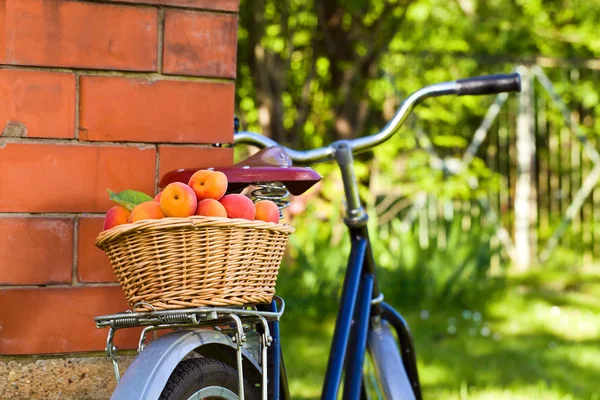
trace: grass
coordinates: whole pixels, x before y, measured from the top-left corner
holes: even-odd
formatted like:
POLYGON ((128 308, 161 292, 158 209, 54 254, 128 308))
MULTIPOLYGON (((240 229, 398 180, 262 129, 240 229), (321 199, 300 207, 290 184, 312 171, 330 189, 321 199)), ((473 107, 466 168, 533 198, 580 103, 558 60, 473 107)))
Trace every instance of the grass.
MULTIPOLYGON (((539 271, 528 275, 508 277, 502 286, 481 303, 481 310, 476 303, 467 309, 463 307, 449 307, 424 310, 399 309, 409 322, 414 335, 421 382, 425 399, 600 399, 600 272, 582 272, 574 273, 539 271)), ((283 345, 293 399, 319 399, 333 328, 334 316, 328 316, 322 321, 304 320, 299 310, 288 310, 282 321, 283 345)))

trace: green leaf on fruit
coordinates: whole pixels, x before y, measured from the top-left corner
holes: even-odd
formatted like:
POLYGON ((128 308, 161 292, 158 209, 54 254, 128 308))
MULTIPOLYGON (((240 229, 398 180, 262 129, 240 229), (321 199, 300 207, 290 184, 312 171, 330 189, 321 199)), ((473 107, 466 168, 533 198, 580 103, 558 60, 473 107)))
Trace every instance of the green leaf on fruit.
POLYGON ((118 193, 113 192, 110 189, 106 189, 110 196, 110 200, 124 207, 130 211, 132 211, 135 206, 141 203, 154 200, 150 196, 142 192, 131 190, 125 190, 118 193))

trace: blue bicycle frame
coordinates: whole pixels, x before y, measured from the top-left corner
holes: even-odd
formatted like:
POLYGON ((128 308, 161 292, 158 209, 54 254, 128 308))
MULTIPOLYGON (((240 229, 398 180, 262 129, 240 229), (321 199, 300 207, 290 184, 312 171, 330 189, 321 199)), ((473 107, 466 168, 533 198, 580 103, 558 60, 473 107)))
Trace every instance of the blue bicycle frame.
MULTIPOLYGON (((416 104, 427 98, 448 95, 482 95, 521 90, 520 74, 483 76, 436 84, 425 87, 413 93, 404 100, 389 123, 378 134, 349 140, 341 140, 323 148, 301 151, 285 148, 286 152, 295 163, 306 164, 334 160, 340 168, 346 199, 346 217, 344 221, 349 228, 352 246, 347 269, 332 343, 322 395, 322 400, 336 400, 344 370, 345 372, 343 399, 354 399, 366 396, 362 381, 362 372, 367 348, 373 357, 379 380, 388 399, 422 399, 413 343, 408 326, 400 314, 382 300, 376 278, 376 269, 367 227, 368 217, 360 201, 358 186, 353 167, 353 154, 370 149, 392 137, 406 119, 416 104), (400 350, 389 330, 389 324, 396 330, 400 350)), ((271 329, 276 340, 272 357, 274 375, 270 378, 273 399, 289 399, 284 368, 280 350, 278 327, 276 322, 271 329)), ((234 137, 235 143, 247 143, 266 147, 278 145, 274 140, 249 132, 239 132, 234 137)))
MULTIPOLYGON (((378 319, 384 320, 396 330, 401 354, 402 366, 407 377, 415 399, 422 399, 413 341, 407 324, 397 311, 384 302, 377 302, 381 297, 375 277, 375 267, 366 226, 359 228, 349 228, 352 239, 348 266, 343 286, 340 305, 330 352, 322 395, 323 400, 333 400, 337 398, 343 372, 345 368, 344 389, 343 399, 359 399, 362 392, 362 374, 371 322, 378 319)), ((290 398, 287 383, 287 379, 281 353, 278 321, 271 324, 273 340, 271 357, 270 398, 277 400, 290 398)), ((393 374, 399 379, 403 375, 403 371, 385 371, 393 374)), ((275 302, 271 306, 271 311, 276 311, 275 302)), ((392 352, 394 348, 386 350, 392 352)))
MULTIPOLYGON (((336 400, 345 370, 343 398, 351 400, 358 399, 365 395, 362 376, 367 345, 373 322, 385 321, 395 329, 399 340, 400 351, 396 352, 401 364, 396 363, 394 371, 386 370, 386 365, 377 365, 381 372, 389 377, 392 373, 397 387, 400 379, 404 378, 408 382, 404 387, 404 398, 414 398, 418 400, 422 398, 412 337, 407 324, 398 312, 382 301, 382 296, 376 280, 376 269, 367 227, 367 216, 358 199, 358 189, 352 166, 353 158, 351 149, 344 141, 334 144, 336 151, 336 160, 342 172, 348 206, 347 217, 344 222, 348 226, 351 239, 351 248, 330 352, 322 394, 322 400, 336 400)), ((286 377, 281 355, 278 321, 271 325, 271 331, 274 339, 271 360, 270 393, 273 399, 289 399, 286 377)), ((394 354, 394 349, 386 349, 386 353, 394 354)), ((276 311, 274 303, 270 310, 276 311)), ((392 393, 400 393, 397 388, 392 393)))

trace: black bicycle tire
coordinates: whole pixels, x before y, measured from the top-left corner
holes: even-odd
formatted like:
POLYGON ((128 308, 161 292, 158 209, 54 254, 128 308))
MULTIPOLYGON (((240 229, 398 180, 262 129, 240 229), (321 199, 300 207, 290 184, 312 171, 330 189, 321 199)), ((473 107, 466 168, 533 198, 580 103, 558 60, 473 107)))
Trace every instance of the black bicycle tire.
MULTIPOLYGON (((159 400, 186 400, 193 394, 203 388, 211 386, 218 386, 223 387, 239 395, 238 386, 238 374, 236 369, 221 361, 209 358, 195 358, 183 361, 177 366, 171 375, 160 396, 159 400)), ((250 400, 259 400, 256 391, 245 381, 245 386, 244 391, 245 399, 250 400)))

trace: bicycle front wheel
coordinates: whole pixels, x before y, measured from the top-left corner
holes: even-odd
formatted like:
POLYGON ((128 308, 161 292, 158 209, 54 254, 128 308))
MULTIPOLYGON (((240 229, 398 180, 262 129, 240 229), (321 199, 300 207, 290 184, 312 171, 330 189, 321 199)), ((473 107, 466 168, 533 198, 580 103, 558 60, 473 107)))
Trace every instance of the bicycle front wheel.
MULTIPOLYGON (((184 361, 179 364, 170 377, 161 395, 160 400, 199 400, 204 399, 239 400, 238 385, 238 371, 225 363, 214 359, 206 358, 196 358, 184 361)), ((259 398, 253 388, 245 381, 245 386, 244 393, 245 399, 252 400, 256 400, 259 398)))

